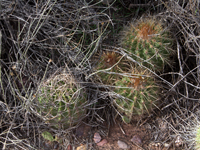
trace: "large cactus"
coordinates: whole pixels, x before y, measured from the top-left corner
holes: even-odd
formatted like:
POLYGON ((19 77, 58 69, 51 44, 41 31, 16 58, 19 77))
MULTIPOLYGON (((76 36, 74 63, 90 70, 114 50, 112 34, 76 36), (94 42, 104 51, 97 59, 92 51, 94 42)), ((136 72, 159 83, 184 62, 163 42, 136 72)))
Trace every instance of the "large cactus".
POLYGON ((57 128, 61 128, 65 129, 74 125, 85 115, 85 108, 84 110, 83 105, 86 101, 86 97, 83 93, 83 89, 81 89, 80 85, 76 82, 72 75, 68 73, 63 72, 61 73, 53 76, 41 84, 41 85, 38 96, 37 95, 38 102, 38 106, 37 110, 46 121, 52 126, 57 128))
POLYGON ((143 69, 143 68, 138 67, 133 69, 132 74, 130 77, 124 76, 121 79, 116 81, 115 83, 117 87, 116 87, 114 91, 118 94, 121 95, 119 99, 118 97, 114 102, 118 109, 121 114, 124 114, 123 118, 126 123, 130 122, 132 118, 132 116, 136 115, 139 116, 150 112, 156 106, 158 98, 158 94, 159 90, 156 84, 154 79, 148 71, 143 69))
POLYGON ((138 61, 143 62, 144 65, 156 71, 157 71, 161 70, 164 66, 165 63, 169 61, 169 57, 172 52, 171 48, 172 42, 172 38, 171 40, 169 32, 165 29, 164 29, 161 22, 154 19, 142 19, 134 23, 133 23, 128 27, 124 30, 124 34, 123 34, 121 43, 123 47, 124 47, 132 53, 134 54, 132 57, 138 61), (138 56, 140 57, 135 57, 138 56))

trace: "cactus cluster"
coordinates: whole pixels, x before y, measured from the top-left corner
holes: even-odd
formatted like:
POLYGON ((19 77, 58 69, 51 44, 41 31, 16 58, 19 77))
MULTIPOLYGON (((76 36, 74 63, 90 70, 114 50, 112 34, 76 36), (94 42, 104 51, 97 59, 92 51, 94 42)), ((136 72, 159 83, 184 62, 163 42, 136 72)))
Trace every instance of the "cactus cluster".
POLYGON ((131 74, 129 77, 125 76, 122 77, 121 80, 116 81, 116 83, 115 83, 117 87, 114 91, 122 96, 121 98, 118 98, 114 101, 118 109, 121 114, 125 114, 122 119, 127 123, 131 122, 132 116, 139 116, 143 114, 148 113, 156 106, 158 97, 158 88, 153 77, 152 76, 148 71, 138 66, 133 69, 131 74))
POLYGON ((131 57, 141 64, 143 64, 139 66, 139 65, 129 61, 124 58, 120 61, 120 55, 115 52, 110 52, 104 53, 98 67, 99 70, 107 68, 112 67, 111 71, 115 74, 106 74, 106 73, 99 75, 104 83, 113 85, 116 87, 112 90, 119 96, 113 101, 118 111, 121 115, 123 120, 127 123, 131 121, 133 116, 135 115, 139 116, 148 113, 157 106, 159 97, 159 88, 156 83, 155 79, 151 73, 146 68, 141 66, 145 66, 153 71, 160 72, 168 61, 172 51, 170 47, 172 45, 172 41, 169 35, 169 31, 164 30, 161 22, 151 18, 151 19, 140 20, 135 24, 131 24, 128 29, 123 30, 125 31, 123 37, 121 41, 122 46, 128 50, 131 57), (115 64, 118 62, 117 66, 115 64))
POLYGON ((160 71, 169 60, 169 57, 172 51, 171 49, 172 41, 172 40, 169 35, 170 35, 168 31, 163 29, 162 23, 161 22, 151 18, 151 19, 143 19, 139 20, 137 23, 132 24, 127 28, 124 30, 124 34, 123 34, 121 43, 124 48, 125 48, 133 54, 137 56, 132 56, 135 60, 142 63, 147 67, 154 70, 155 71, 160 71))
POLYGON ((70 127, 76 124, 85 114, 86 113, 84 107, 83 109, 83 105, 86 101, 86 97, 83 93, 83 89, 80 86, 75 80, 71 74, 63 72, 60 73, 60 74, 52 76, 47 80, 42 83, 41 84, 37 98, 38 102, 38 106, 37 110, 41 115, 52 127, 65 129, 70 127))
POLYGON ((109 85, 115 85, 114 92, 118 94, 118 96, 114 99, 114 103, 118 111, 121 115, 123 120, 125 123, 129 123, 132 119, 133 116, 139 116, 148 113, 153 109, 156 107, 157 101, 159 97, 159 89, 157 86, 155 79, 149 71, 143 67, 139 66, 139 65, 128 62, 125 58, 120 61, 118 65, 114 66, 113 66, 117 62, 112 60, 117 59, 119 60, 120 56, 119 56, 115 58, 116 54, 114 52, 110 53, 103 53, 105 54, 101 56, 103 61, 99 65, 99 69, 109 68, 110 67, 114 67, 110 70, 116 74, 112 74, 100 73, 102 81, 109 85))

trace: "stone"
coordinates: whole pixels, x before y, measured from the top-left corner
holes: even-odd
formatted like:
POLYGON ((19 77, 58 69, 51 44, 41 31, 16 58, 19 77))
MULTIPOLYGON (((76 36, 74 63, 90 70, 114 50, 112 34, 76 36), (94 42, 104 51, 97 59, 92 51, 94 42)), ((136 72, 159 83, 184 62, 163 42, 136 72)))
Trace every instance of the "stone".
POLYGON ((93 139, 95 143, 99 143, 101 141, 101 137, 99 133, 96 132, 94 135, 94 138, 93 139))
POLYGON ((129 146, 124 142, 120 140, 119 139, 117 143, 119 147, 120 148, 125 149, 129 149, 129 146))
POLYGON ((78 149, 75 150, 87 150, 87 146, 86 145, 82 145, 76 148, 78 149))
POLYGON ((136 143, 134 144, 141 145, 142 143, 142 138, 141 140, 140 136, 136 135, 134 135, 131 140, 131 142, 136 143))
POLYGON ((97 146, 102 146, 107 143, 109 142, 105 139, 104 138, 101 142, 97 143, 97 146))

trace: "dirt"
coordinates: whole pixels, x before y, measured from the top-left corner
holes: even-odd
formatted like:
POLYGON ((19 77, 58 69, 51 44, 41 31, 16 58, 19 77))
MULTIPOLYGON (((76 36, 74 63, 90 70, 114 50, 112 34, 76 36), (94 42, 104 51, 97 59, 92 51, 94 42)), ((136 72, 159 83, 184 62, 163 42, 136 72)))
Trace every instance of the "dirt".
MULTIPOLYGON (((137 126, 132 124, 116 123, 113 127, 112 125, 108 131, 106 131, 102 129, 97 129, 95 130, 90 127, 86 126, 80 126, 76 131, 77 136, 81 139, 86 139, 89 137, 93 138, 92 139, 92 144, 85 144, 86 145, 94 145, 92 146, 94 149, 101 150, 119 150, 121 149, 118 144, 118 141, 124 142, 129 148, 129 150, 135 150, 144 149, 141 147, 148 147, 149 141, 150 140, 149 131, 143 126, 137 126), (95 143, 97 136, 98 135, 100 135, 101 139, 99 143, 99 141, 95 143), (83 131, 84 129, 84 133, 83 131), (91 135, 92 133, 92 137, 91 135)), ((84 145, 83 143, 79 145, 78 145, 76 149, 80 149, 78 148, 84 145)), ((91 150, 90 146, 87 147, 91 150)))
POLYGON ((116 125, 110 129, 109 134, 107 137, 102 137, 106 139, 107 139, 108 143, 103 145, 102 147, 98 147, 99 150, 119 150, 122 148, 119 148, 118 144, 118 140, 119 140, 126 143, 128 146, 130 150, 138 150, 143 148, 140 148, 146 145, 147 146, 149 139, 149 134, 147 130, 143 127, 137 127, 133 125, 128 124, 124 124, 122 125, 116 125), (141 143, 136 141, 134 142, 136 143, 131 142, 131 139, 137 136, 140 140, 141 138, 141 143))
MULTIPOLYGON (((119 143, 126 144, 124 145, 128 147, 127 149, 130 150, 182 150, 182 146, 180 146, 184 144, 181 141, 181 144, 177 145, 175 140, 174 143, 168 143, 166 140, 166 143, 154 142, 156 141, 151 138, 153 137, 152 130, 154 129, 150 128, 146 123, 137 125, 136 121, 131 123, 133 124, 126 124, 122 122, 118 121, 112 126, 107 130, 108 127, 105 125, 101 127, 93 128, 89 126, 83 125, 79 126, 76 130, 76 137, 78 137, 80 142, 81 141, 86 141, 73 146, 76 147, 76 150, 81 150, 85 149, 83 147, 88 150, 127 150, 125 149, 127 148, 121 148, 119 147, 119 143)), ((156 136, 160 136, 162 137, 167 131, 168 130, 168 126, 162 127, 165 123, 159 118, 157 118, 154 125, 158 126, 160 131, 163 130, 156 136)), ((122 147, 124 146, 123 144, 122 147)))

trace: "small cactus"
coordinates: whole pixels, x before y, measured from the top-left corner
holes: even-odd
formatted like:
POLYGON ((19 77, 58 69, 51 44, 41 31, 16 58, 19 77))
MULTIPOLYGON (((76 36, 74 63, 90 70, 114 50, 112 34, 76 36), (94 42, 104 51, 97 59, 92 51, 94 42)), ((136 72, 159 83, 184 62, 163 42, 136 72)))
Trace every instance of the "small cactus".
POLYGON ((57 128, 61 128, 65 129, 70 127, 76 124, 85 114, 86 113, 82 106, 86 101, 86 97, 87 96, 83 95, 83 91, 80 86, 75 80, 72 76, 73 75, 63 72, 61 74, 55 75, 41 84, 41 89, 40 87, 39 93, 37 97, 38 101, 38 106, 37 110, 46 121, 52 126, 57 128))
POLYGON ((150 112, 156 106, 158 98, 158 88, 155 83, 154 79, 148 71, 138 67, 133 69, 132 74, 130 77, 124 76, 119 80, 115 82, 116 87, 114 91, 118 94, 122 96, 122 97, 116 99, 114 102, 118 109, 120 113, 124 114, 126 115, 121 117, 125 121, 123 122, 129 123, 131 120, 133 115, 135 115, 139 116, 150 112))
POLYGON ((113 83, 116 79, 118 77, 117 74, 118 73, 122 72, 122 69, 125 68, 125 65, 121 65, 123 64, 122 60, 119 59, 123 56, 121 56, 115 52, 114 51, 110 52, 106 51, 108 52, 103 52, 103 56, 102 54, 101 59, 99 65, 98 63, 97 70, 102 70, 109 69, 109 68, 111 69, 106 71, 111 72, 117 73, 115 74, 110 74, 106 72, 99 72, 98 74, 101 78, 102 82, 108 84, 108 85, 112 85, 113 83))
POLYGON ((147 19, 145 20, 140 20, 135 24, 131 24, 124 32, 121 43, 123 47, 130 51, 133 55, 134 53, 133 58, 137 61, 142 61, 143 65, 147 66, 156 71, 157 71, 161 70, 164 66, 165 63, 169 61, 169 57, 171 52, 172 39, 169 37, 169 33, 168 31, 164 31, 163 27, 160 21, 157 21, 153 19, 147 19))

